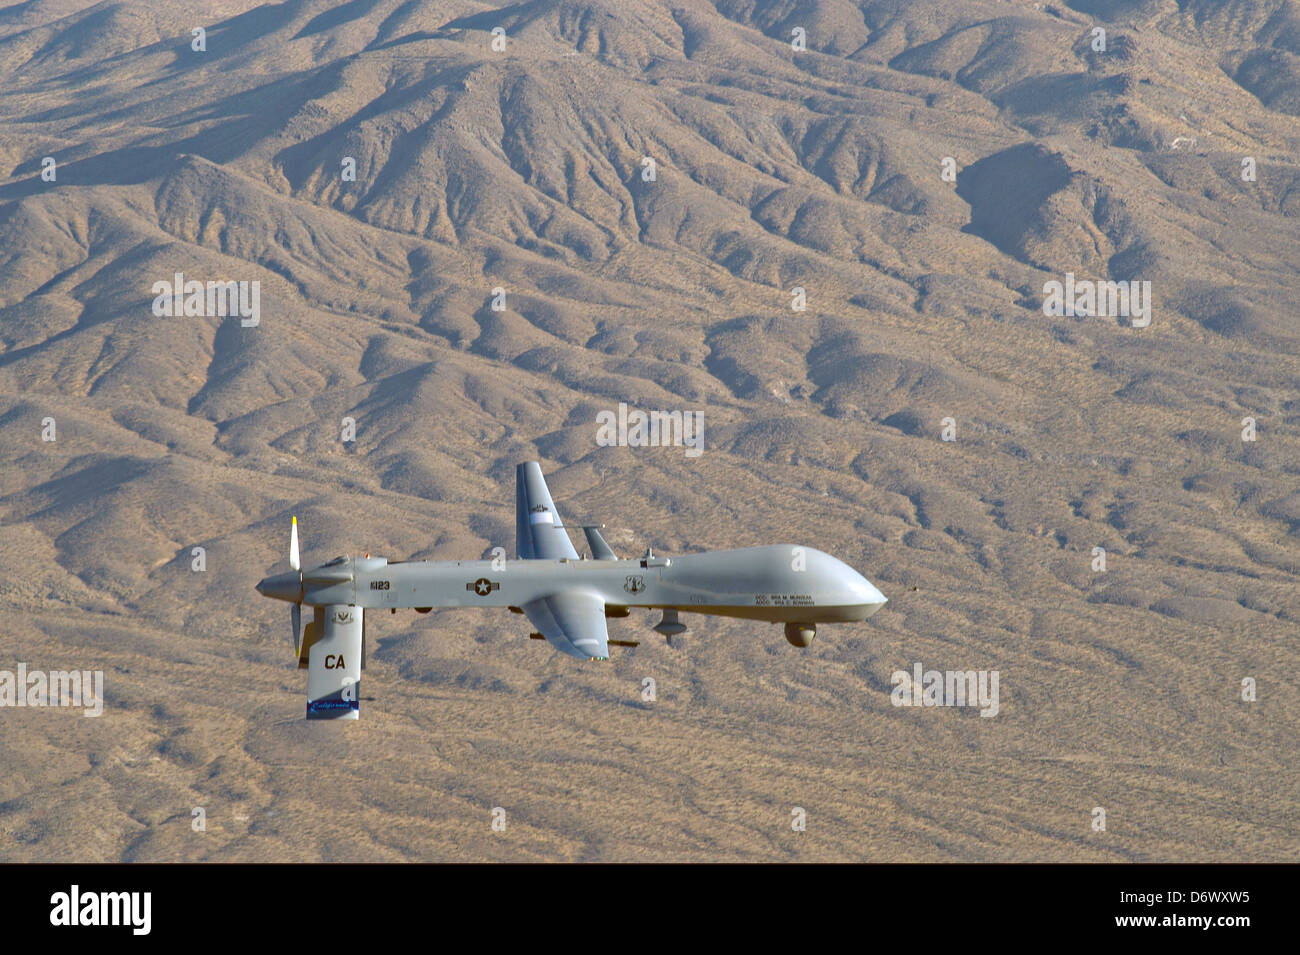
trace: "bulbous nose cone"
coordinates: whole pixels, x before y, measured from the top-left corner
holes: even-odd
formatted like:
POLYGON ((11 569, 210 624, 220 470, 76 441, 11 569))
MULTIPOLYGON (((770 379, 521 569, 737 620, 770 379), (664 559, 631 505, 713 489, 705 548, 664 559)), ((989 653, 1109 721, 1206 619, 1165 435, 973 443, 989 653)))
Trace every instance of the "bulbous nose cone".
POLYGON ((856 597, 855 602, 867 606, 867 617, 871 616, 887 602, 887 598, 867 579, 850 568, 849 571, 853 578, 851 587, 856 597))
POLYGON ((869 617, 881 608, 888 600, 872 583, 863 578, 863 584, 865 584, 865 602, 869 607, 867 616, 869 617))
POLYGON ((827 575, 833 580, 838 602, 845 606, 858 608, 852 619, 866 619, 875 613, 887 602, 887 598, 867 579, 851 567, 836 558, 826 555, 828 564, 827 575))
POLYGON ((256 588, 263 596, 293 602, 301 601, 303 593, 301 573, 296 570, 269 576, 258 582, 256 588))

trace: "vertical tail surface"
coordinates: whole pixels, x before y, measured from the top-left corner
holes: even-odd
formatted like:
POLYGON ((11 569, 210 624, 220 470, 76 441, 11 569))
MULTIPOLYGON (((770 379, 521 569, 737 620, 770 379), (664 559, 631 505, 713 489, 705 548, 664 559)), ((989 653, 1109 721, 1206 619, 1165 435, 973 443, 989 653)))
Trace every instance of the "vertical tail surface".
POLYGON ((516 491, 517 557, 521 559, 551 559, 564 558, 577 559, 578 555, 561 522, 537 462, 524 462, 517 466, 516 491))

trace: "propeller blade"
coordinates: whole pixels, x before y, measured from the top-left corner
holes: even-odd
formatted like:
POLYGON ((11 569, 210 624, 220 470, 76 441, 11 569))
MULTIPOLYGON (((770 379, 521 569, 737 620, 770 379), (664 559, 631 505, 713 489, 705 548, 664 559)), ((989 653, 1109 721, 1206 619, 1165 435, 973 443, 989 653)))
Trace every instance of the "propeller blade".
POLYGON ((298 603, 291 605, 291 616, 295 657, 300 656, 300 643, 301 627, 302 605, 298 603))
POLYGON ((300 558, 296 515, 292 520, 289 562, 292 570, 300 570, 300 558))

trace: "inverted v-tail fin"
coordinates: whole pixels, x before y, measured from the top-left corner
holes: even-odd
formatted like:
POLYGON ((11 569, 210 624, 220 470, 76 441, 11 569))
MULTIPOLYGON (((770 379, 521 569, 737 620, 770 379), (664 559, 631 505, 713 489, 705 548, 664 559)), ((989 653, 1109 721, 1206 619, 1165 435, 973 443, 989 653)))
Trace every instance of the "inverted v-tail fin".
POLYGON ((522 559, 551 559, 564 558, 577 559, 578 555, 563 526, 537 462, 525 462, 517 465, 516 490, 517 558, 522 559))
POLYGON ((582 525, 593 559, 601 560, 617 560, 617 556, 600 533, 597 525, 582 525))
POLYGON ((359 715, 359 689, 364 641, 364 608, 348 605, 315 606, 314 621, 309 624, 303 659, 308 669, 307 706, 306 719, 357 719, 359 715))

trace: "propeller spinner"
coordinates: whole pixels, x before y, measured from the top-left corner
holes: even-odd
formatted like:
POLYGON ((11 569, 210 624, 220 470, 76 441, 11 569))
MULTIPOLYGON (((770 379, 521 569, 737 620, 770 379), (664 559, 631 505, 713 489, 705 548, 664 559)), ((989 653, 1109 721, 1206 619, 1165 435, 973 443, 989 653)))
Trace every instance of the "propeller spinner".
POLYGON ((289 554, 290 572, 277 574, 266 577, 256 585, 256 589, 265 596, 292 601, 291 618, 295 656, 299 655, 302 630, 302 605, 303 587, 296 515, 292 521, 289 554))

